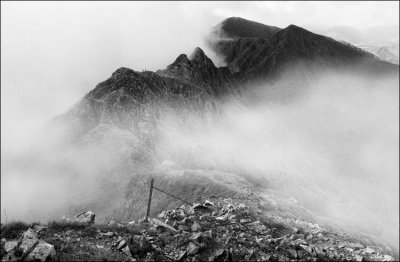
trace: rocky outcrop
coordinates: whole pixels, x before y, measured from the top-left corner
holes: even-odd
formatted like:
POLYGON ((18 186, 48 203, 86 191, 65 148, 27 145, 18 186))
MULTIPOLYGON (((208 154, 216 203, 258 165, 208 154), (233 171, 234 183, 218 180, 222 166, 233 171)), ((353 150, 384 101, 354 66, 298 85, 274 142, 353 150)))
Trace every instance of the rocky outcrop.
POLYGON ((54 246, 44 241, 39 239, 36 231, 32 229, 29 229, 25 232, 24 232, 19 240, 13 240, 2 242, 2 261, 55 261, 56 257, 56 252, 54 246))
POLYGON ((147 229, 143 230, 141 235, 137 235, 127 238, 121 237, 112 245, 122 252, 128 250, 134 259, 142 261, 152 261, 156 256, 164 261, 333 261, 394 261, 395 258, 387 254, 385 250, 377 246, 367 246, 346 235, 331 231, 315 224, 297 219, 290 223, 279 217, 267 218, 258 210, 229 198, 218 198, 191 206, 182 206, 172 210, 164 210, 159 216, 166 223, 153 222, 153 219, 138 225, 146 225, 147 229), (204 213, 193 206, 207 206, 211 212, 204 213))
POLYGON ((91 211, 90 210, 76 215, 71 219, 64 216, 62 217, 62 221, 68 222, 71 223, 77 223, 86 225, 90 225, 94 223, 95 221, 95 214, 91 211))

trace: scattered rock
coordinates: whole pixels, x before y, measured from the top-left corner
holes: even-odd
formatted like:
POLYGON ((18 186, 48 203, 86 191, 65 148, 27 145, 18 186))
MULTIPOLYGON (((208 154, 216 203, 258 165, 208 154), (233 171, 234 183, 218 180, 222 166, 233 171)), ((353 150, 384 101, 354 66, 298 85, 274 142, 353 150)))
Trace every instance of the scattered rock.
MULTIPOLYGON (((385 249, 377 247, 365 247, 357 242, 352 238, 341 235, 335 235, 317 225, 306 222, 302 224, 297 222, 289 223, 282 223, 283 219, 273 217, 270 222, 261 218, 244 205, 236 205, 232 200, 227 203, 221 203, 218 199, 210 205, 219 216, 211 216, 192 212, 191 208, 180 207, 174 210, 167 210, 161 213, 166 222, 153 218, 149 218, 146 225, 134 225, 134 221, 130 222, 132 226, 140 228, 140 233, 130 235, 122 230, 117 240, 103 238, 99 236, 114 237, 119 235, 111 231, 104 233, 97 229, 95 242, 91 242, 93 238, 87 239, 82 230, 69 230, 50 234, 57 241, 68 241, 61 244, 60 252, 65 252, 69 242, 82 249, 87 247, 88 243, 99 252, 122 252, 128 256, 127 260, 134 261, 201 261, 205 260, 214 261, 291 261, 295 260, 306 261, 366 261, 394 261, 393 256, 383 255, 385 249)), ((2 241, 2 253, 4 261, 14 260, 39 261, 54 260, 56 255, 54 247, 38 238, 38 228, 30 229, 24 233, 20 240, 2 241)), ((109 224, 110 227, 117 227, 121 224, 112 220, 109 224)), ((125 257, 122 253, 118 255, 125 257)), ((199 204, 195 208, 203 205, 199 204)))
POLYGON ((389 255, 384 255, 382 262, 383 261, 395 261, 394 257, 393 257, 389 255))
POLYGON ((363 252, 364 253, 368 254, 372 254, 375 253, 375 250, 369 247, 368 247, 364 249, 363 252))
POLYGON ((191 227, 191 229, 193 232, 197 232, 202 230, 202 228, 200 224, 196 222, 194 222, 191 227))
POLYGON ((151 220, 152 223, 158 225, 156 226, 161 226, 170 230, 174 232, 177 232, 177 230, 171 226, 166 223, 163 222, 157 219, 154 218, 152 219, 151 220))
POLYGON ((214 206, 214 203, 208 200, 205 200, 204 206, 208 207, 213 206, 214 206))
POLYGON ((202 232, 196 232, 195 234, 194 232, 192 239, 197 241, 201 241, 203 237, 203 236, 202 232))
POLYGON ((197 245, 192 242, 190 242, 187 249, 187 255, 190 255, 188 256, 196 254, 199 250, 200 249, 198 245, 197 245))
POLYGON ((131 257, 131 253, 130 249, 128 245, 127 245, 120 250, 123 252, 130 257, 131 257))
POLYGON ((127 243, 125 239, 123 239, 117 243, 117 250, 121 251, 126 245, 127 247, 127 243))
POLYGON ((290 249, 289 248, 288 253, 289 258, 296 259, 297 257, 297 252, 294 250, 290 249))
POLYGON ((346 245, 354 250, 356 250, 363 249, 364 247, 362 244, 358 243, 349 243, 346 245))
POLYGON ((125 227, 124 225, 113 220, 112 220, 108 223, 108 227, 112 228, 114 227, 121 228, 125 227))
POLYGON ((110 238, 116 235, 114 232, 107 232, 105 233, 101 233, 102 236, 110 237, 110 238))

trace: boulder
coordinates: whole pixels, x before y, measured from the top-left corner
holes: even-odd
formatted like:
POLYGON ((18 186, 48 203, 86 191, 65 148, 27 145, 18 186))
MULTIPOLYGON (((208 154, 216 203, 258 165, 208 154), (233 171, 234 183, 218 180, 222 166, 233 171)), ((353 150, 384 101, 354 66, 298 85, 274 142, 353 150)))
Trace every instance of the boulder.
POLYGON ((81 213, 75 216, 74 219, 75 221, 83 223, 92 224, 95 222, 95 214, 91 211, 90 210, 83 213, 81 213))
POLYGON ((17 247, 19 242, 17 241, 8 241, 4 243, 4 249, 5 253, 7 253, 13 250, 17 247))
POLYGON ((95 221, 95 215, 91 210, 84 212, 74 216, 72 219, 65 216, 63 216, 61 220, 65 222, 72 223, 80 223, 90 225, 94 223, 95 221))
POLYGON ((146 238, 147 237, 143 236, 139 239, 138 239, 131 237, 128 239, 127 246, 129 247, 130 253, 132 256, 133 257, 139 256, 140 257, 144 255, 153 250, 153 248, 151 244, 146 238))
POLYGON ((39 242, 39 240, 37 237, 36 233, 30 228, 28 230, 23 233, 20 245, 19 246, 19 250, 23 253, 22 258, 25 258, 36 246, 39 242))
POLYGON ((40 241, 30 254, 26 257, 25 261, 55 261, 56 256, 56 252, 54 246, 49 244, 44 241, 40 241))
POLYGON ((33 229, 29 228, 28 230, 23 233, 19 241, 9 241, 4 244, 4 250, 6 254, 2 259, 2 261, 54 261, 56 257, 56 254, 54 246, 47 243, 38 239, 37 234, 33 229))

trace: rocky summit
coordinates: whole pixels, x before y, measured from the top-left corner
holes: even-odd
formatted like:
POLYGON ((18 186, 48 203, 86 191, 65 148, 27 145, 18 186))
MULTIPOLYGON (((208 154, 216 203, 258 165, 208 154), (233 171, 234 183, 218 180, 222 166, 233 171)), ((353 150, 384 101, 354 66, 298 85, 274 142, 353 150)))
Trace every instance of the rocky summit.
POLYGON ((24 232, 19 239, 1 239, 2 261, 164 261, 395 261, 389 250, 370 241, 357 239, 347 234, 337 232, 313 223, 300 219, 291 219, 269 214, 255 205, 255 201, 219 197, 215 196, 190 205, 183 205, 170 210, 164 210, 155 217, 145 218, 125 224, 112 221, 107 225, 87 224, 78 226, 71 222, 54 222, 46 226, 37 226, 24 232))

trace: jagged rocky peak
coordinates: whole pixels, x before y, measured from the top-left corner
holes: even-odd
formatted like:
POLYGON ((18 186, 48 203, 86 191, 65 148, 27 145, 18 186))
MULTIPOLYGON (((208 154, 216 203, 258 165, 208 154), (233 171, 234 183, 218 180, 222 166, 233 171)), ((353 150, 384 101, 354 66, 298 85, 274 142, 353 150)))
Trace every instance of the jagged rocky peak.
POLYGON ((167 70, 171 70, 184 67, 185 68, 190 68, 202 66, 210 66, 215 67, 211 59, 207 57, 207 56, 201 48, 198 47, 197 46, 189 57, 185 54, 181 54, 177 57, 173 63, 167 66, 167 70))
POLYGON ((196 47, 190 56, 189 55, 190 60, 203 60, 208 58, 205 54, 203 50, 200 47, 196 47))
POLYGON ((123 67, 121 67, 116 70, 116 71, 112 73, 112 77, 117 77, 123 75, 138 75, 138 73, 133 70, 129 68, 123 67))
POLYGON ((317 35, 299 26, 292 24, 291 24, 285 28, 279 32, 281 33, 297 35, 302 35, 304 34, 317 35))
POLYGON ((282 29, 274 26, 270 26, 266 25, 239 17, 231 17, 226 19, 217 25, 215 29, 220 31, 219 33, 226 37, 237 38, 261 38, 270 39, 274 35, 282 29))
POLYGON ((217 69, 211 59, 207 56, 201 48, 196 47, 192 53, 188 56, 184 54, 179 55, 173 63, 167 66, 166 70, 160 70, 156 72, 162 75, 168 74, 172 74, 187 78, 189 73, 193 72, 194 73, 200 71, 212 71, 217 69))
POLYGON ((189 57, 192 62, 196 64, 198 63, 201 66, 203 66, 211 68, 215 68, 215 66, 211 59, 207 56, 201 48, 198 47, 197 46, 189 57))
POLYGON ((180 54, 171 65, 168 66, 170 66, 180 64, 190 64, 190 60, 188 58, 186 54, 180 54))

